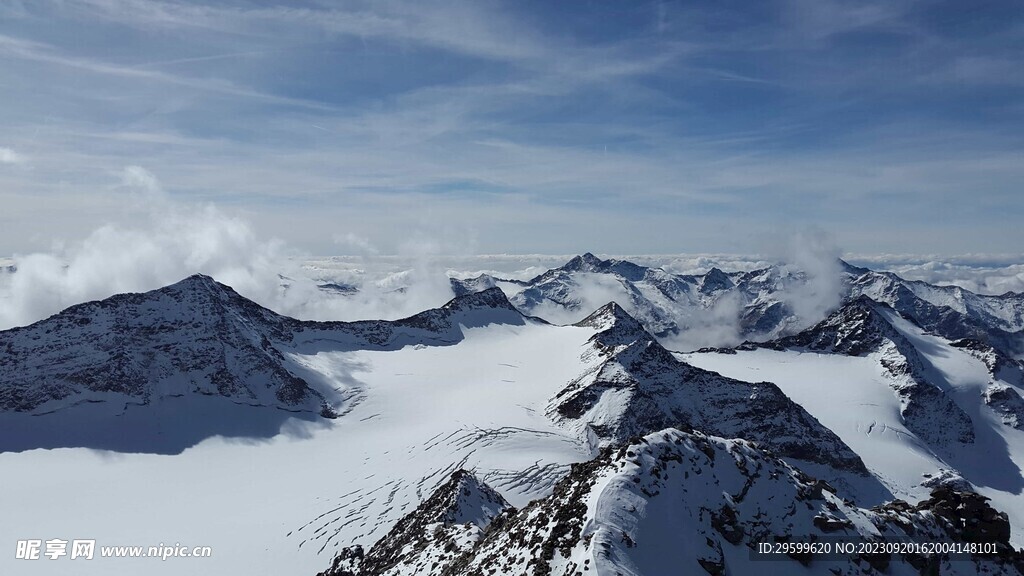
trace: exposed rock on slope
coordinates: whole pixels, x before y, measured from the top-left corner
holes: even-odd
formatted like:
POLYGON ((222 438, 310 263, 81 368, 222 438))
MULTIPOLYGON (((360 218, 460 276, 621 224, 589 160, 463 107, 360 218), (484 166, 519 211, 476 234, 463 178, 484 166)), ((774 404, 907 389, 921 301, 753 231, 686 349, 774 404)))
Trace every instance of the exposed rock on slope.
POLYGON ((500 495, 469 472, 460 469, 415 510, 400 520, 391 531, 365 552, 358 546, 346 548, 335 557, 331 567, 319 576, 354 576, 364 574, 430 574, 439 572, 440 567, 452 565, 460 556, 470 551, 497 516, 515 511, 500 495))
POLYGON ((852 356, 878 355, 880 364, 889 376, 890 385, 901 400, 901 413, 908 429, 935 449, 942 451, 954 443, 971 444, 975 437, 973 422, 968 415, 938 387, 930 382, 928 375, 930 367, 913 345, 887 318, 887 314, 895 314, 892 309, 865 296, 860 296, 844 305, 818 324, 798 334, 760 345, 778 349, 794 349, 852 356))
POLYGON ((712 433, 750 439, 789 457, 826 464, 841 469, 867 474, 861 459, 835 435, 782 393, 774 384, 765 382, 753 384, 732 379, 679 362, 617 304, 611 303, 579 323, 600 330, 591 339, 591 348, 585 359, 592 367, 561 391, 549 406, 549 415, 566 425, 577 428, 580 434, 590 434, 597 443, 620 444, 630 438, 668 427, 703 430, 712 433))
POLYGON ((126 294, 75 306, 31 326, 0 332, 0 410, 30 412, 60 408, 64 401, 100 401, 108 399, 128 399, 145 404, 157 397, 190 394, 225 396, 241 403, 333 415, 333 407, 315 390, 289 371, 277 342, 287 339, 296 322, 259 306, 206 276, 196 275, 170 286, 143 294, 126 294))
POLYGON ((916 507, 897 501, 869 510, 837 497, 829 487, 741 440, 729 440, 670 429, 652 434, 616 449, 607 448, 596 460, 576 465, 550 496, 534 502, 518 512, 508 511, 491 524, 482 539, 454 554, 441 557, 425 571, 379 572, 367 566, 356 575, 399 574, 485 575, 618 574, 633 576, 675 573, 742 574, 759 572, 843 575, 887 573, 912 574, 1017 574, 1024 565, 1021 554, 1008 545, 1009 527, 1006 516, 992 509, 981 496, 942 488, 916 507), (753 552, 759 543, 826 541, 830 539, 848 542, 978 542, 996 545, 995 555, 972 554, 961 560, 917 554, 838 554, 816 557, 805 554, 782 555, 756 561, 753 552))
POLYGON ((279 433, 290 418, 312 423, 347 411, 360 396, 358 391, 340 389, 301 361, 320 351, 387 350, 412 345, 453 345, 464 339, 464 329, 495 323, 520 325, 542 321, 523 317, 497 288, 458 297, 441 307, 397 321, 309 322, 283 317, 248 300, 206 276, 196 275, 164 288, 141 294, 126 294, 75 306, 33 325, 0 332, 0 413, 6 433, 0 440, 0 452, 79 446, 129 452, 177 453, 210 436, 268 438, 279 433), (258 408, 258 412, 238 410, 249 407, 258 408))

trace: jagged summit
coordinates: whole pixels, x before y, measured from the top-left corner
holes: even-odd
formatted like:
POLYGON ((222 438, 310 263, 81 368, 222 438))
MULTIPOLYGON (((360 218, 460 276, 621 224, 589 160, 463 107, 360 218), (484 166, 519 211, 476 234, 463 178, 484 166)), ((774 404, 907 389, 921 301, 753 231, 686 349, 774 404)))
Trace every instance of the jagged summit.
POLYGON ((430 500, 435 506, 423 508, 424 516, 434 522, 450 525, 471 523, 483 529, 499 514, 511 506, 501 495, 470 471, 460 469, 452 474, 448 482, 436 490, 430 500))
POLYGON ((844 260, 840 258, 838 261, 840 267, 842 271, 848 274, 855 276, 859 276, 863 274, 871 272, 870 269, 853 265, 844 260))
POLYGON ((798 347, 816 351, 826 351, 854 356, 858 356, 877 351, 888 340, 894 342, 901 348, 909 351, 911 347, 883 314, 883 310, 893 310, 888 305, 877 302, 863 294, 850 300, 819 323, 795 335, 777 340, 774 344, 784 348, 798 347))
POLYGON ((588 327, 594 327, 602 329, 606 329, 621 323, 627 323, 632 327, 636 327, 642 330, 643 328, 638 321, 634 318, 621 306, 616 302, 612 301, 599 308, 582 320, 576 323, 575 326, 588 327))
POLYGON ((439 565, 447 565, 472 548, 495 518, 503 513, 516 511, 503 497, 469 471, 461 469, 453 473, 447 482, 438 488, 412 512, 405 516, 383 537, 365 552, 361 546, 345 548, 335 558, 330 569, 319 576, 365 576, 385 574, 422 574, 435 573, 439 565))
POLYGON ((216 298, 245 299, 231 287, 221 283, 212 277, 201 273, 195 273, 179 281, 143 294, 157 293, 190 295, 199 298, 216 298))
POLYGON ((476 292, 457 296, 442 306, 442 310, 461 311, 479 309, 502 309, 516 312, 518 315, 518 311, 510 302, 503 291, 497 287, 492 287, 476 292))
POLYGON ((608 262, 597 257, 589 251, 581 255, 576 255, 560 268, 565 271, 592 271, 600 269, 606 266, 608 262))
MULTIPOLYGON (((593 461, 574 465, 550 496, 533 501, 519 511, 510 510, 481 537, 459 546, 443 538, 406 540, 398 563, 363 562, 348 572, 331 569, 329 576, 376 576, 386 574, 443 574, 453 576, 564 574, 747 574, 760 572, 821 574, 912 573, 958 573, 948 559, 903 555, 836 555, 814 558, 780 555, 770 560, 752 557, 754 548, 762 542, 813 542, 839 536, 848 541, 989 542, 998 553, 964 559, 971 573, 1017 574, 1023 558, 1009 543, 1010 526, 1006 515, 991 508, 983 497, 946 488, 937 489, 928 500, 915 506, 897 500, 868 510, 836 494, 835 489, 746 441, 667 429, 646 435, 615 449, 606 449, 593 461)), ((419 509, 399 524, 419 514, 419 509)))
POLYGON ((613 301, 603 306, 588 316, 583 320, 574 324, 576 326, 596 329, 598 333, 592 338, 603 346, 609 348, 638 344, 645 345, 655 341, 654 337, 647 331, 643 325, 618 304, 613 301))
POLYGON ((723 271, 717 267, 713 267, 700 279, 699 286, 699 291, 704 294, 710 294, 721 290, 725 290, 734 287, 732 279, 723 271))

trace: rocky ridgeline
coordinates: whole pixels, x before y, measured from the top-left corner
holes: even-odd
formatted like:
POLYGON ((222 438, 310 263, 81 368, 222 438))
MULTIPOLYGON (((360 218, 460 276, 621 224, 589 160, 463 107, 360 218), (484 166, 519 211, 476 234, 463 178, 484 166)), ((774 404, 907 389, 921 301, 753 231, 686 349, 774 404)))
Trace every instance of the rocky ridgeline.
MULTIPOLYGON (((793 566, 786 570, 810 574, 1018 574, 1024 566, 1024 555, 1010 546, 1007 516, 992 509, 982 496, 945 487, 934 490, 930 498, 914 506, 898 500, 867 510, 837 496, 829 485, 808 476, 747 442, 667 429, 615 448, 607 447, 595 460, 575 465, 550 495, 519 510, 506 508, 472 537, 460 540, 438 516, 435 505, 422 505, 364 554, 345 550, 323 576, 359 576, 429 574, 453 576, 515 575, 708 573, 713 575, 753 573, 789 561, 793 566), (911 553, 834 554, 820 557, 796 553, 768 558, 754 554, 760 542, 976 542, 994 545, 994 553, 957 557, 911 553), (424 538, 420 535, 430 528, 441 537, 424 538)), ((449 502, 453 489, 450 481, 427 500, 449 502)))

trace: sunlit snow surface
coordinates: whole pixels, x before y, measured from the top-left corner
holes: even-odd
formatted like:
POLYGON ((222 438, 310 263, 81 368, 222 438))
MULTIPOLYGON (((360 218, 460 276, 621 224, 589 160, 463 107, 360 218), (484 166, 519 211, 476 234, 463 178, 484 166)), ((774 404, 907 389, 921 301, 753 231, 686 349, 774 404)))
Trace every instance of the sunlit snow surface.
MULTIPOLYGON (((1020 546, 1024 541, 1024 476, 1024 432, 1003 424, 997 414, 983 403, 982 393, 993 379, 983 362, 940 338, 929 335, 890 312, 887 317, 914 345, 937 372, 929 375, 929 381, 943 389, 972 419, 976 435, 975 443, 939 454, 904 427, 900 413, 900 401, 889 385, 889 379, 875 354, 861 357, 768 350, 740 351, 735 354, 678 354, 681 360, 730 377, 751 381, 767 380, 776 383, 786 394, 834 432, 861 456, 866 465, 896 497, 913 502, 926 497, 931 489, 921 484, 943 470, 954 470, 974 485, 978 492, 990 498, 994 507, 1009 514, 1012 527, 1011 541, 1020 546)), ((877 504, 861 496, 860 506, 877 504)), ((1023 392, 1018 385, 1000 382, 1023 392)))
POLYGON ((592 329, 528 324, 520 326, 495 325, 466 330, 466 339, 455 346, 409 346, 397 351, 328 353, 294 358, 333 379, 332 385, 356 392, 357 405, 330 425, 299 427, 265 442, 239 442, 213 438, 174 456, 114 453, 75 449, 0 454, 0 468, 4 475, 0 509, 8 521, 0 522, 0 540, 11 552, 0 559, 0 574, 57 574, 72 570, 77 574, 314 574, 328 564, 337 547, 356 542, 370 545, 459 467, 472 469, 517 507, 548 492, 570 463, 590 459, 590 449, 553 425, 542 413, 549 398, 584 368, 579 357, 592 329), (15 541, 27 539, 95 539, 98 545, 161 545, 212 546, 211 558, 52 560, 14 560, 15 541))

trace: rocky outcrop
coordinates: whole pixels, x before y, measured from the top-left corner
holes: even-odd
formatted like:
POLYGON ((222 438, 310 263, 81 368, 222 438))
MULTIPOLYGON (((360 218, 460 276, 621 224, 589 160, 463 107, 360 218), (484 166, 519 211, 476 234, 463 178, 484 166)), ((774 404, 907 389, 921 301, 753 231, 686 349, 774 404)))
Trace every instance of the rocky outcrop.
POLYGON ((598 329, 584 355, 589 369, 559 392, 549 405, 548 414, 562 424, 576 429, 581 436, 589 435, 595 445, 619 445, 631 438, 669 427, 700 430, 710 433, 750 439, 787 457, 827 464, 836 468, 867 474, 861 459, 836 436, 770 382, 750 383, 731 379, 678 361, 617 304, 611 303, 578 324, 598 329))
MULTIPOLYGON (((1017 574, 1024 566, 1024 557, 1009 544, 1009 525, 1005 515, 991 508, 982 496, 941 487, 916 506, 898 500, 867 510, 837 496, 832 488, 746 442, 669 429, 644 436, 617 448, 608 447, 594 460, 576 465, 548 497, 533 502, 519 511, 506 510, 475 542, 432 563, 425 571, 364 571, 351 574, 437 574, 447 576, 596 574, 747 574, 769 566, 786 571, 778 562, 791 564, 789 571, 823 575, 893 573, 923 574, 1017 574), (949 554, 866 552, 819 554, 798 553, 762 554, 759 544, 825 542, 985 543, 990 548, 986 553, 962 554, 954 560, 949 554)), ((405 566, 417 555, 411 545, 405 566)))

